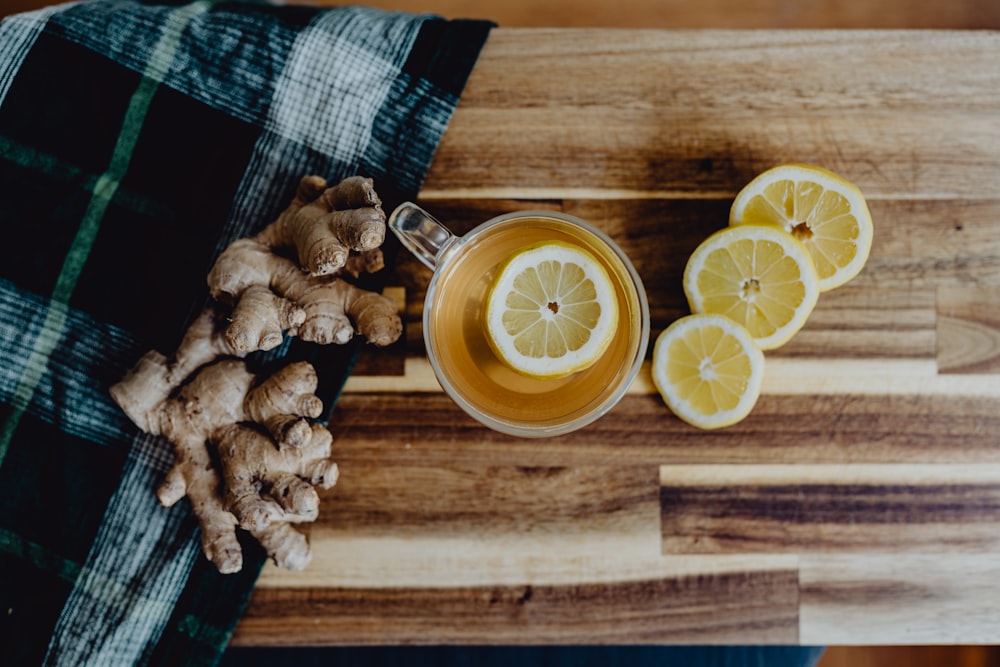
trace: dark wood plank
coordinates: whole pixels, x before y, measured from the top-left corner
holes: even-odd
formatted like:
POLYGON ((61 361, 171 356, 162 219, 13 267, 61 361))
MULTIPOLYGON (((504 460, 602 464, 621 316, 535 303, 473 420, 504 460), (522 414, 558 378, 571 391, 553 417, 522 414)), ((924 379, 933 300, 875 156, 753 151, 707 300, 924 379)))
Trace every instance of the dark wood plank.
POLYGON ((967 467, 886 465, 874 466, 791 466, 663 466, 660 495, 664 553, 718 554, 735 553, 994 553, 1000 545, 1000 465, 967 467))
MULTIPOLYGON (((458 466, 494 465, 561 466, 601 466, 658 465, 666 463, 820 463, 824 462, 923 463, 1000 462, 1000 449, 996 446, 1000 425, 997 396, 834 393, 830 394, 763 395, 750 416, 738 424, 718 431, 702 432, 674 418, 657 395, 628 395, 606 416, 571 436, 547 439, 544 446, 489 431, 467 416, 442 392, 406 394, 344 394, 330 422, 335 438, 335 451, 342 466, 383 462, 387 465, 458 466)), ((800 383, 808 389, 810 380, 802 379, 800 383)))
MULTIPOLYGON (((430 531, 488 535, 508 530, 533 534, 590 531, 655 530, 658 519, 658 479, 656 466, 609 467, 523 466, 494 465, 433 467, 424 465, 393 465, 386 460, 365 463, 342 462, 339 484, 323 494, 323 508, 317 525, 344 531, 430 531)), ((418 444, 415 459, 421 458, 418 444)))
POLYGON ((793 357, 869 359, 933 359, 936 351, 936 334, 938 323, 934 307, 935 302, 933 290, 924 288, 887 287, 877 289, 855 284, 849 284, 823 294, 803 328, 787 343, 780 348, 769 353, 768 358, 793 357))
POLYGON ((580 644, 692 642, 707 643, 796 643, 798 639, 798 574, 793 569, 591 584, 416 588, 286 589, 258 588, 234 636, 233 645, 370 644, 385 643, 430 644, 580 644))
POLYGON ((755 174, 779 162, 804 161, 822 164, 859 184, 872 198, 991 198, 1000 166, 995 118, 1000 111, 1000 71, 982 66, 1000 53, 1000 37, 988 32, 938 33, 877 32, 844 34, 833 32, 699 32, 615 31, 544 32, 513 29, 493 34, 472 76, 425 184, 425 192, 489 192, 491 196, 521 196, 533 189, 547 192, 595 189, 651 193, 732 194, 755 174))

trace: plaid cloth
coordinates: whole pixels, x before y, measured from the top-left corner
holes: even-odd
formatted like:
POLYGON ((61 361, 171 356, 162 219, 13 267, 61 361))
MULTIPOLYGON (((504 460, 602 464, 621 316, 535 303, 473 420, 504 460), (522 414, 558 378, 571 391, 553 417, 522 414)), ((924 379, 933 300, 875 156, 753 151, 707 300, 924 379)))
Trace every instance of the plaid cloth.
MULTIPOLYGON (((332 181, 354 174, 372 176, 387 208, 416 194, 491 24, 346 7, 327 9, 204 1, 181 5, 106 0, 61 6, 8 18, 0 24, 0 408, 0 651, 9 665, 216 664, 251 593, 265 554, 247 541, 243 573, 221 576, 200 554, 198 528, 186 501, 168 509, 158 506, 153 493, 171 462, 169 444, 140 433, 110 400, 107 389, 150 347, 170 354, 208 297, 204 279, 214 258, 229 242, 265 226, 289 202, 301 174, 317 173, 332 181)), ((351 353, 290 342, 269 357, 321 357, 324 399, 331 404, 350 367, 351 353)))

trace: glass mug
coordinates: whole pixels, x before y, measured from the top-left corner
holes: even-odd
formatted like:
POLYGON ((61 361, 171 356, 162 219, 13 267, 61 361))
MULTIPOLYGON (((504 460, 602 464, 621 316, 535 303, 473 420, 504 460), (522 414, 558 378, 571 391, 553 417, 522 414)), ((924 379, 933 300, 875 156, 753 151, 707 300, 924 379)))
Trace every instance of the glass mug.
POLYGON ((630 261, 616 244, 600 230, 573 216, 547 211, 524 211, 505 214, 481 224, 463 236, 456 236, 424 210, 411 203, 403 203, 389 216, 388 225, 404 246, 433 271, 423 308, 423 333, 428 359, 442 388, 469 415, 496 431, 523 437, 553 436, 570 432, 597 420, 620 400, 636 376, 645 357, 650 331, 649 310, 642 282, 630 261), (518 373, 499 360, 490 348, 481 320, 485 296, 500 264, 514 252, 526 246, 549 241, 562 241, 585 249, 605 267, 614 285, 619 307, 618 327, 610 346, 591 367, 557 379, 536 379, 518 373))

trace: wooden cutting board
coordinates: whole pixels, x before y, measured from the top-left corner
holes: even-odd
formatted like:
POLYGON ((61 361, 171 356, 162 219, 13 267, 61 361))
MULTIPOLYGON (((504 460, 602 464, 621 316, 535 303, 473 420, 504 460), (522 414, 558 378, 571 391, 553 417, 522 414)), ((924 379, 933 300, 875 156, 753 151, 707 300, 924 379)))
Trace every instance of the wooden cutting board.
POLYGON ((363 358, 331 417, 342 474, 311 531, 315 562, 302 573, 266 569, 232 643, 239 645, 411 643, 995 643, 1000 637, 1000 185, 1000 32, 762 32, 497 29, 482 54, 421 193, 421 203, 460 234, 497 213, 528 208, 562 210, 587 219, 610 234, 632 258, 648 290, 654 336, 687 310, 680 282, 686 258, 701 240, 725 224, 733 195, 758 172, 785 161, 816 163, 846 176, 864 190, 875 221, 875 240, 867 268, 849 285, 823 295, 804 331, 768 357, 763 394, 751 417, 721 432, 700 432, 672 416, 653 389, 647 367, 619 406, 596 423, 574 434, 547 440, 520 440, 490 432, 466 416, 439 390, 424 356, 420 320, 429 271, 401 255, 390 281, 405 310, 406 343, 363 358))

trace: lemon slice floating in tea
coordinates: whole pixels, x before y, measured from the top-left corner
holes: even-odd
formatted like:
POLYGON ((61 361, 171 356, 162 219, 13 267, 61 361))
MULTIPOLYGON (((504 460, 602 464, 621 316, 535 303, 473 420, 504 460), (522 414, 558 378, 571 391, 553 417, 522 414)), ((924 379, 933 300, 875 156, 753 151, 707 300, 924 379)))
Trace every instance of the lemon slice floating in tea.
POLYGON ((692 312, 722 314, 744 326, 761 349, 773 349, 785 343, 802 327, 818 300, 819 280, 808 250, 791 234, 776 226, 742 224, 721 229, 701 243, 690 256, 684 273, 683 284, 692 312))
POLYGON ((872 243, 873 227, 871 216, 862 193, 855 185, 829 170, 819 167, 795 164, 778 166, 762 173, 745 186, 735 199, 730 212, 730 224, 754 223, 775 225, 784 229, 802 241, 811 254, 818 273, 820 291, 826 291, 842 285, 857 275, 867 260, 872 243))
POLYGON ((487 293, 484 311, 484 327, 487 339, 497 357, 515 371, 535 378, 556 378, 584 369, 595 363, 607 349, 616 330, 619 316, 615 287, 608 273, 595 257, 581 248, 563 242, 547 242, 517 250, 499 268, 487 293))
POLYGON ((728 426, 742 419, 752 410, 760 394, 764 363, 764 356, 744 327, 722 315, 694 314, 677 320, 661 333, 654 346, 652 366, 653 382, 671 411, 688 423, 706 429, 728 426))

